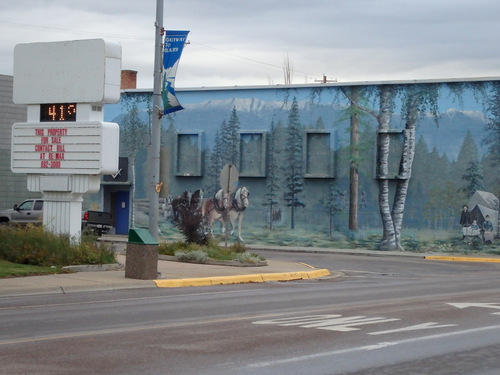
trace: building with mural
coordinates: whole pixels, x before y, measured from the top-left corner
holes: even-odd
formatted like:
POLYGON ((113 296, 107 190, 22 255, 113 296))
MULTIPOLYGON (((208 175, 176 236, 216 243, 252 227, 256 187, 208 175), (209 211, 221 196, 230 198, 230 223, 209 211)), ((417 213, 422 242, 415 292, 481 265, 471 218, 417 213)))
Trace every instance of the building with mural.
MULTIPOLYGON (((184 110, 163 116, 161 138, 160 230, 167 233, 170 227, 171 200, 183 193, 202 189, 205 197, 212 197, 220 187, 219 175, 225 164, 233 164, 239 172, 239 186, 246 186, 250 192, 250 206, 245 210, 243 238, 247 241, 275 242, 278 233, 293 234, 294 241, 285 244, 315 245, 338 235, 349 236, 359 231, 378 234, 388 249, 400 246, 402 231, 458 231, 461 206, 468 203, 476 191, 485 192, 494 197, 488 212, 494 214, 495 232, 498 233, 498 198, 500 191, 500 78, 439 81, 377 82, 177 89, 177 96, 184 110)), ((100 193, 87 197, 85 204, 113 212, 118 233, 126 233, 130 226, 147 227, 148 199, 148 153, 151 117, 157 114, 152 107, 152 90, 135 89, 133 83, 123 90, 120 103, 104 105, 105 120, 120 124, 120 170, 115 176, 103 176, 100 193)), ((3 142, 2 165, 6 164, 6 146, 3 142)), ((3 167, 2 174, 10 175, 3 167)))

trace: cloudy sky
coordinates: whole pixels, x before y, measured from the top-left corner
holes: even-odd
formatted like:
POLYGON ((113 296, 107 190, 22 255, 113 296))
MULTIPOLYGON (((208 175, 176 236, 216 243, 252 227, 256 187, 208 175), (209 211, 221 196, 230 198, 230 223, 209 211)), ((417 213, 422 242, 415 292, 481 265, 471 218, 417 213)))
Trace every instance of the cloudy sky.
MULTIPOLYGON (((185 87, 282 84, 286 58, 293 70, 293 84, 312 83, 326 75, 328 79, 344 82, 500 76, 500 51, 498 38, 500 34, 500 1, 495 0, 211 0, 164 0, 164 28, 174 30, 190 30, 189 42, 184 51, 177 74, 176 87, 185 87)), ((157 0, 0 0, 0 74, 13 74, 13 51, 16 44, 22 43, 101 38, 118 41, 122 44, 122 69, 138 70, 138 88, 151 88, 153 84, 154 44, 154 27, 157 0)))

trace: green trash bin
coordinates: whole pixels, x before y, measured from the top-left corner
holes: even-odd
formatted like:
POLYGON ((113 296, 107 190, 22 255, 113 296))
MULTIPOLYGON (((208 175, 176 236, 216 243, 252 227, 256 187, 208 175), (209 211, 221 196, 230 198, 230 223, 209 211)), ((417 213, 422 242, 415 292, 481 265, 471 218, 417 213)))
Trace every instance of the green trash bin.
POLYGON ((144 229, 133 228, 129 230, 129 233, 126 252, 125 273, 125 277, 134 279, 149 280, 156 279, 158 274, 158 243, 154 237, 150 234, 148 230, 144 229))

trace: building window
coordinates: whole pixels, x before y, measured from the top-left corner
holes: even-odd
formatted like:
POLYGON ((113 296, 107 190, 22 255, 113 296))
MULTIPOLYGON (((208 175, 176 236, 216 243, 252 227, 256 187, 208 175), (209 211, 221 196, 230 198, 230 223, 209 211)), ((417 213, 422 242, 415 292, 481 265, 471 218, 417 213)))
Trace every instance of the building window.
POLYGON ((263 131, 242 131, 240 134, 240 142, 239 146, 240 150, 240 158, 239 175, 243 177, 265 177, 266 173, 266 133, 263 131))
POLYGON ((332 132, 325 130, 306 130, 305 133, 303 151, 304 149, 305 172, 304 177, 309 178, 332 178, 335 176, 334 171, 334 145, 332 132))
POLYGON ((374 165, 375 169, 375 179, 386 179, 390 180, 395 179, 404 179, 410 176, 404 176, 399 173, 400 164, 403 153, 404 131, 393 129, 387 130, 377 130, 377 142, 389 141, 389 151, 387 163, 387 171, 381 170, 377 162, 377 158, 378 146, 375 147, 376 152, 374 165))
POLYGON ((175 145, 175 176, 184 176, 189 177, 193 176, 197 177, 202 176, 202 132, 197 132, 195 133, 177 133, 177 137, 175 145))

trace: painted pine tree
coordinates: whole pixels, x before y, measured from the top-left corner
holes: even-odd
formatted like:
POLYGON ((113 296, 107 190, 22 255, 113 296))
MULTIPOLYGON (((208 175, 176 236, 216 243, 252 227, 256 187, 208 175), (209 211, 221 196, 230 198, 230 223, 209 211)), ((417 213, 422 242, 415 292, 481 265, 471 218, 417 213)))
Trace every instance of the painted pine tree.
POLYGON ((486 128, 487 136, 483 139, 483 143, 488 147, 489 155, 491 161, 487 173, 496 176, 496 184, 497 189, 496 191, 497 195, 500 195, 500 83, 495 81, 492 85, 491 96, 488 100, 488 108, 489 114, 486 128))
POLYGON ((239 165, 239 141, 240 123, 238 115, 235 107, 233 107, 229 120, 221 130, 220 135, 223 141, 223 145, 222 149, 223 155, 223 160, 225 164, 232 164, 238 167, 239 165))
POLYGON ((301 124, 298 103, 294 96, 288 116, 288 124, 287 128, 288 134, 285 151, 286 155, 286 161, 284 173, 286 180, 286 190, 284 198, 290 208, 291 218, 291 229, 295 229, 295 218, 296 208, 300 206, 305 207, 301 199, 301 195, 304 190, 303 169, 303 127, 301 124))
POLYGON ((209 160, 208 177, 208 185, 205 189, 208 196, 215 195, 219 188, 219 178, 220 172, 224 165, 223 161, 222 148, 222 142, 219 129, 215 134, 214 144, 210 154, 209 160))
POLYGON ((479 160, 470 160, 464 174, 462 175, 462 179, 465 183, 461 190, 465 193, 466 197, 470 199, 475 192, 479 190, 484 190, 483 182, 484 178, 482 171, 480 167, 479 160))
POLYGON ((229 121, 223 120, 219 129, 216 133, 213 147, 210 154, 209 160, 210 164, 208 169, 209 171, 209 182, 206 190, 208 194, 215 194, 219 189, 219 179, 220 173, 225 164, 232 164, 239 167, 239 145, 240 121, 235 107, 233 107, 229 121))
POLYGON ((279 193, 280 189, 279 178, 279 166, 278 159, 281 153, 280 146, 278 141, 279 133, 281 126, 278 122, 276 125, 273 119, 270 125, 268 140, 267 177, 264 197, 262 205, 266 207, 269 218, 269 229, 272 230, 276 210, 279 204, 279 193))

